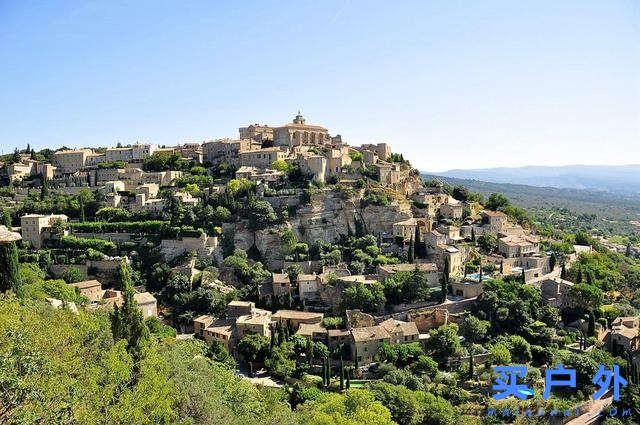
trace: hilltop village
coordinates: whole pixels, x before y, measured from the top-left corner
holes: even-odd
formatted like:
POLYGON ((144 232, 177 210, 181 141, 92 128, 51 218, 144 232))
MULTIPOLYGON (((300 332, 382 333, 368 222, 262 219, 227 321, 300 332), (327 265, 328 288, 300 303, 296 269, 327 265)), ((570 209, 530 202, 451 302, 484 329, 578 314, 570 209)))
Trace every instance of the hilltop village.
MULTIPOLYGON (((201 344, 210 360, 238 370, 243 379, 274 388, 286 388, 288 404, 313 416, 324 398, 307 389, 344 394, 350 388, 365 388, 383 423, 434 424, 479 423, 478 406, 506 407, 486 397, 493 377, 491 365, 528 364, 527 382, 539 389, 544 369, 560 363, 592 371, 599 364, 625 364, 625 375, 636 391, 640 376, 640 300, 637 289, 640 267, 632 255, 610 251, 591 235, 541 232, 528 215, 499 193, 488 197, 436 181, 424 181, 404 156, 385 141, 354 146, 320 125, 309 124, 299 112, 291 122, 277 127, 255 124, 240 128, 238 138, 186 143, 170 147, 144 143, 107 148, 24 150, 3 157, 2 220, 0 236, 4 262, 14 252, 20 262, 2 273, 2 290, 47 303, 60 315, 109 315, 114 342, 124 338, 133 363, 142 358, 136 348, 143 334, 201 344), (416 405, 399 407, 391 392, 401 393, 416 405), (140 312, 138 332, 126 326, 135 323, 140 312)), ((521 401, 519 407, 585 408, 593 374, 579 379, 580 394, 558 393, 544 406, 539 398, 521 401)), ((518 423, 517 415, 506 415, 501 421, 518 423)))

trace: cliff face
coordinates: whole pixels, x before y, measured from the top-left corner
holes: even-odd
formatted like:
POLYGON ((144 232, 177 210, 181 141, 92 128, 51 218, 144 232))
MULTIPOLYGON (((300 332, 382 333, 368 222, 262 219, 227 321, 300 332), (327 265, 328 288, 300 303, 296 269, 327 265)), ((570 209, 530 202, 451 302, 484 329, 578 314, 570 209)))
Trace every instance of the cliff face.
POLYGON ((360 208, 359 196, 354 198, 346 197, 339 191, 326 190, 319 193, 312 195, 310 204, 302 207, 297 211, 296 217, 290 220, 291 226, 298 238, 310 244, 318 240, 322 240, 330 242, 337 241, 341 235, 345 235, 356 232, 356 221, 363 223, 367 233, 392 232, 394 223, 405 220, 412 217, 410 205, 406 199, 397 200, 385 206, 368 205, 364 208, 360 208))
POLYGON ((233 226, 234 232, 234 241, 236 248, 248 250, 255 244, 266 264, 272 270, 281 268, 284 258, 281 248, 281 237, 285 229, 291 228, 300 241, 306 242, 310 245, 319 240, 330 242, 338 241, 341 235, 355 234, 357 224, 362 225, 366 233, 392 232, 394 223, 406 220, 412 216, 411 207, 409 201, 401 196, 388 205, 383 206, 369 205, 364 208, 360 207, 361 192, 350 197, 340 190, 326 189, 312 195, 309 203, 298 208, 296 215, 285 224, 254 232, 248 226, 247 220, 224 226, 233 226))

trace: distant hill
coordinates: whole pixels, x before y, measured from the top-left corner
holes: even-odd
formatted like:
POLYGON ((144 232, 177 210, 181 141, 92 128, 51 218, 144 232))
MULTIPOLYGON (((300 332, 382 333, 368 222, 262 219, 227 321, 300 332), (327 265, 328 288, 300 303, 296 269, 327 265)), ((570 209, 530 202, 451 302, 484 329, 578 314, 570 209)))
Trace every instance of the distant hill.
POLYGON ((631 195, 640 195, 640 165, 602 166, 572 165, 568 166, 530 166, 515 168, 508 168, 504 167, 483 169, 470 169, 466 170, 456 169, 438 173, 428 173, 449 177, 479 180, 489 182, 518 184, 543 187, 582 189, 608 192, 631 195))
POLYGON ((640 195, 625 195, 618 193, 591 190, 532 186, 528 185, 490 182, 470 179, 463 179, 423 173, 422 177, 427 180, 432 179, 439 179, 451 185, 458 185, 466 187, 472 191, 481 193, 487 196, 493 193, 501 193, 508 197, 515 205, 534 211, 544 212, 560 209, 565 209, 577 214, 595 215, 599 220, 601 228, 605 222, 609 230, 615 233, 628 233, 637 232, 637 228, 629 222, 640 220, 640 195))

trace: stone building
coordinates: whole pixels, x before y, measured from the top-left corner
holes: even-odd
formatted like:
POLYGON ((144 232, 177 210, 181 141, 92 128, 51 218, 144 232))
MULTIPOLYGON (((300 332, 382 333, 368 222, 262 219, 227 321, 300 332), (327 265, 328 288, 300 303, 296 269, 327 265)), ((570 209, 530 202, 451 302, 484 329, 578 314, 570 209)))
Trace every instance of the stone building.
POLYGON ((252 124, 246 127, 239 128, 239 139, 251 139, 257 142, 261 142, 268 140, 273 141, 274 137, 274 128, 266 125, 262 125, 255 123, 257 124, 252 124))
POLYGON ((73 173, 85 167, 86 163, 87 157, 93 153, 92 149, 79 149, 75 150, 62 150, 55 152, 51 155, 51 164, 56 167, 59 172, 64 174, 73 173))
POLYGON ((390 342, 392 345, 404 343, 410 343, 418 341, 419 333, 418 329, 415 323, 402 321, 390 318, 380 323, 380 324, 389 334, 391 338, 390 342))
POLYGON ((29 242, 34 249, 39 249, 42 247, 44 240, 51 238, 51 229, 55 222, 58 221, 67 222, 68 218, 65 214, 53 214, 49 215, 35 214, 29 214, 21 217, 21 233, 24 240, 29 242))
POLYGON ((86 297, 90 302, 96 302, 100 300, 103 296, 103 292, 101 283, 97 280, 89 280, 85 281, 77 282, 71 284, 81 295, 86 297))
POLYGON ((240 153, 243 152, 255 149, 259 149, 261 145, 251 139, 242 139, 238 140, 228 139, 220 139, 212 141, 205 142, 202 147, 204 161, 214 164, 218 164, 224 162, 228 163, 237 167, 240 165, 240 153))
POLYGON ((286 326, 294 331, 297 331, 301 324, 320 324, 325 316, 321 313, 310 312, 291 310, 279 310, 272 316, 272 320, 286 326))
POLYGON ((538 247, 539 239, 533 236, 515 236, 509 236, 498 239, 498 251, 507 258, 516 257, 529 256, 537 253, 539 249, 538 247))
POLYGON ((244 166, 255 167, 264 169, 272 167, 273 163, 277 160, 284 160, 287 156, 287 152, 277 147, 272 147, 270 148, 260 149, 244 151, 239 153, 239 159, 240 157, 239 165, 244 166))
POLYGON ((440 273, 436 264, 430 262, 428 263, 419 263, 411 264, 413 263, 390 264, 382 265, 384 264, 379 264, 376 271, 381 281, 392 276, 398 272, 411 272, 417 269, 419 271, 425 274, 425 275, 430 287, 435 287, 439 286, 441 273, 440 273))
POLYGON ((614 355, 621 355, 626 352, 640 350, 640 317, 631 316, 629 317, 617 317, 612 323, 610 337, 610 348, 614 355))
POLYGON ((450 202, 443 204, 440 208, 440 213, 444 218, 453 219, 461 219, 463 214, 464 205, 456 200, 455 202, 450 202))
POLYGON ((387 143, 379 143, 377 144, 365 144, 361 145, 361 150, 365 150, 369 151, 374 152, 379 159, 383 161, 387 161, 391 156, 391 146, 387 143))
POLYGON ((503 230, 507 223, 507 215, 500 211, 494 211, 486 210, 482 212, 484 225, 483 228, 490 233, 495 235, 503 230))
POLYGON ((373 362, 378 351, 385 343, 390 344, 391 342, 391 336, 384 327, 379 325, 377 326, 355 328, 351 329, 351 338, 350 342, 351 354, 352 359, 357 360, 359 364, 367 364, 373 362))
POLYGON ((118 148, 108 148, 105 153, 105 162, 113 162, 117 161, 132 162, 140 162, 153 154, 157 150, 157 146, 152 144, 136 144, 128 147, 118 148))
POLYGON ((286 124, 273 130, 273 138, 275 146, 282 146, 291 147, 305 145, 317 145, 322 146, 331 142, 331 138, 327 129, 320 126, 307 124, 303 116, 299 112, 291 123, 286 124))

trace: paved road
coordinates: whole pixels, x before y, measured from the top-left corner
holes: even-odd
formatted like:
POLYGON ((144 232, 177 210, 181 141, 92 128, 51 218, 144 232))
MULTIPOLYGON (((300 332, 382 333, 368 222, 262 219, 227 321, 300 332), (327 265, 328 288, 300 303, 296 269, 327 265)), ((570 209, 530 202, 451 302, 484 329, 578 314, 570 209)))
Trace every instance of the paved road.
POLYGON ((613 396, 611 392, 609 392, 603 397, 593 403, 589 411, 582 415, 569 421, 564 425, 593 425, 598 424, 605 418, 602 416, 598 418, 598 415, 602 409, 611 404, 613 400, 613 396))

